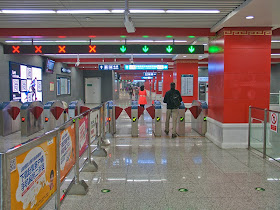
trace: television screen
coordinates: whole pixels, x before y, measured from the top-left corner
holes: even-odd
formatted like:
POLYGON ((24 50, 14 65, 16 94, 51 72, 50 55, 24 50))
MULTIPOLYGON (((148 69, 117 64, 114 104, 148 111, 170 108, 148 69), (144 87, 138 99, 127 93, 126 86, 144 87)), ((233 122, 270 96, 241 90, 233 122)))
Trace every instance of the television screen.
POLYGON ((51 60, 52 59, 47 59, 46 62, 45 71, 48 73, 53 73, 55 61, 51 60))

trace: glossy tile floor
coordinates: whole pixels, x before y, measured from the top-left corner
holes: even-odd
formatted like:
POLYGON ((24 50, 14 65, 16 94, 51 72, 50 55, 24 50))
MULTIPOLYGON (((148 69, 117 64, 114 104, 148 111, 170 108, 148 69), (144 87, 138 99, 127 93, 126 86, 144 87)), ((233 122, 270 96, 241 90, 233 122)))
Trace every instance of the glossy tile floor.
MULTIPOLYGON (((280 209, 280 168, 245 149, 222 150, 205 138, 187 128, 187 137, 181 137, 174 139, 164 135, 158 138, 152 136, 151 120, 146 112, 139 122, 139 138, 130 138, 130 120, 123 111, 117 122, 117 135, 111 139, 111 144, 107 149, 109 155, 105 158, 94 158, 100 167, 97 173, 81 173, 81 177, 89 186, 89 192, 84 196, 67 196, 60 208, 64 210, 85 210, 89 209, 100 210, 132 209, 151 210, 157 209, 161 210, 170 209, 202 209, 225 210, 234 209, 238 210, 257 209, 280 209), (110 189, 110 193, 102 193, 101 189, 110 189), (256 191, 257 187, 265 188, 265 191, 256 191), (189 190, 186 192, 179 192, 181 188, 189 190)), ((123 107, 130 104, 127 100, 123 99, 117 104, 123 107)))

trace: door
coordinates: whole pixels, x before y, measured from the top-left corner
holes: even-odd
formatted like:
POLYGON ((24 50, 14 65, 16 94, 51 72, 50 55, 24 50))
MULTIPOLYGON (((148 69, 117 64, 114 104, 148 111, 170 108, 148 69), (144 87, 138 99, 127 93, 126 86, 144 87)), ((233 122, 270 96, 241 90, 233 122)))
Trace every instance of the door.
POLYGON ((99 77, 95 77, 91 78, 85 78, 85 103, 94 104, 100 104, 101 102, 101 78, 99 77))

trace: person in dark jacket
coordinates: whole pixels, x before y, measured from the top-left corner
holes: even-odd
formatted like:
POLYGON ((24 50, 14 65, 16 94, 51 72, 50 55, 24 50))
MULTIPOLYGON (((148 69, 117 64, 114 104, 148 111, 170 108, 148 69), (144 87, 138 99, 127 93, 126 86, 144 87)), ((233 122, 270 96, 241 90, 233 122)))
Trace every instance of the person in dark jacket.
POLYGON ((167 136, 169 133, 169 123, 171 115, 172 115, 172 138, 178 137, 177 136, 176 129, 177 125, 177 121, 179 108, 177 100, 180 102, 183 100, 179 91, 175 89, 175 83, 172 82, 170 85, 171 89, 170 90, 166 92, 163 102, 168 104, 167 105, 166 119, 165 126, 165 132, 167 136))

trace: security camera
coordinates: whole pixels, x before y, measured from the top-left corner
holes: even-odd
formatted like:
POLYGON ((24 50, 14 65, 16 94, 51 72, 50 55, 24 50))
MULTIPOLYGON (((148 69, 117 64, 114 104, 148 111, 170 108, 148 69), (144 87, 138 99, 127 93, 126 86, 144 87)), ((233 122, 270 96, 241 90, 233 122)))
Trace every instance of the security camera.
POLYGON ((80 63, 78 60, 75 64, 76 68, 77 67, 81 64, 80 63))
POLYGON ((130 14, 125 14, 124 19, 124 24, 128 33, 134 33, 136 30, 132 21, 132 18, 128 15, 130 14))

